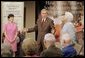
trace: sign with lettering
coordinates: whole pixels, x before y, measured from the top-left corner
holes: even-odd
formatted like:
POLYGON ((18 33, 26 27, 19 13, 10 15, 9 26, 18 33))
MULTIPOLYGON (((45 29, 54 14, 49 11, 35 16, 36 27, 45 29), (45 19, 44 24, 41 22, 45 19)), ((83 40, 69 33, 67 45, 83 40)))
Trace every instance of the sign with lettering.
POLYGON ((2 30, 3 32, 3 27, 6 22, 7 24, 8 18, 9 13, 10 14, 14 14, 15 18, 14 16, 14 21, 17 25, 18 26, 18 30, 24 29, 23 28, 24 24, 23 26, 24 22, 24 2, 8 2, 2 1, 1 4, 1 18, 2 30))

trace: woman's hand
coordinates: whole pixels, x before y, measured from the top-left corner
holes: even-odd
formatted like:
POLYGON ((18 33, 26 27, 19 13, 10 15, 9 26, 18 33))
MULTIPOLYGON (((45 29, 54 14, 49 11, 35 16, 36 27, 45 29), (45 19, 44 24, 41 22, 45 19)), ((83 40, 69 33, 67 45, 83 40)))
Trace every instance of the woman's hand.
POLYGON ((14 41, 17 39, 12 39, 14 40, 10 40, 10 43, 16 42, 14 41))

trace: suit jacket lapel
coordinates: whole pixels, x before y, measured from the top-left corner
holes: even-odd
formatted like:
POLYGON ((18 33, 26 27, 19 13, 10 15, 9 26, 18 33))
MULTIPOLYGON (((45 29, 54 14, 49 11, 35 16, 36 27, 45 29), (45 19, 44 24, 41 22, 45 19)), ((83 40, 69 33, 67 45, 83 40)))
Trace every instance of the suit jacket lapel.
POLYGON ((42 17, 39 21, 41 22, 39 22, 42 30, 46 27, 48 20, 48 18, 45 18, 47 19, 43 22, 43 26, 42 23, 42 17))
POLYGON ((48 18, 46 18, 46 20, 44 22, 44 26, 47 24, 48 20, 48 18))

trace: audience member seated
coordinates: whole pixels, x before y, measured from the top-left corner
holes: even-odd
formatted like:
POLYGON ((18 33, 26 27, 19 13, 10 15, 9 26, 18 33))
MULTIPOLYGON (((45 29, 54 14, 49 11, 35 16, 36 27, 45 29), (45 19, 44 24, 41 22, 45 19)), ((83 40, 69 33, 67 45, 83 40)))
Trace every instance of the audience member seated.
POLYGON ((16 57, 22 57, 23 55, 23 53, 21 47, 23 41, 25 37, 25 33, 21 31, 18 31, 19 43, 17 43, 17 49, 18 51, 16 53, 16 57))
POLYGON ((10 47, 11 46, 6 45, 8 44, 2 43, 1 46, 1 57, 13 57, 13 52, 10 47))
POLYGON ((44 44, 46 48, 42 53, 41 51, 40 57, 62 57, 62 51, 58 48, 57 48, 55 44, 56 40, 53 34, 49 33, 45 35, 44 40, 44 44))
POLYGON ((66 34, 63 34, 61 38, 62 38, 63 42, 62 48, 63 47, 62 49, 64 58, 65 57, 73 57, 77 55, 77 53, 75 49, 73 47, 71 38, 68 33, 64 33, 66 34))
POLYGON ((36 54, 37 50, 36 52, 37 48, 37 44, 35 40, 33 39, 27 38, 23 40, 22 45, 22 50, 24 53, 26 58, 27 57, 38 57, 36 54))

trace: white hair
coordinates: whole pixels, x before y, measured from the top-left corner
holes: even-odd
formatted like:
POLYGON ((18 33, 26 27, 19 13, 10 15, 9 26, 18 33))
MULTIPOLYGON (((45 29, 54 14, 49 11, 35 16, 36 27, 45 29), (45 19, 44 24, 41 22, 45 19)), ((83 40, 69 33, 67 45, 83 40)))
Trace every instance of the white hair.
POLYGON ((72 21, 73 19, 73 14, 70 12, 65 12, 65 16, 67 20, 68 21, 72 21))
POLYGON ((55 41, 55 36, 51 33, 47 33, 44 38, 44 41, 55 41))

